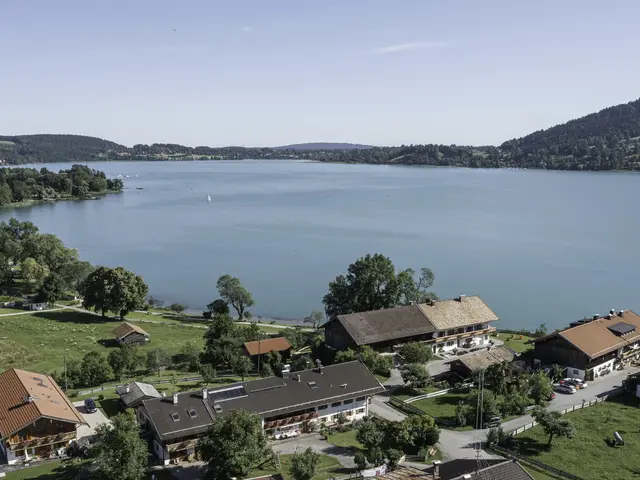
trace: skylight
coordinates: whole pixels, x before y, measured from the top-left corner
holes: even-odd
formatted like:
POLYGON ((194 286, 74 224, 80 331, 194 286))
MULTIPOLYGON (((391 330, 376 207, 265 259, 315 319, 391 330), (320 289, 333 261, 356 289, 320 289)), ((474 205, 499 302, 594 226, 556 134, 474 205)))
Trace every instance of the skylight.
POLYGON ((180 417, 178 413, 176 412, 172 413, 171 412, 171 417, 174 422, 176 422, 180 420, 180 417))
POLYGON ((191 409, 187 411, 187 412, 190 418, 196 418, 197 416, 197 412, 193 409, 191 409))
POLYGON ((215 412, 217 413, 221 413, 222 411, 222 407, 219 405, 215 404, 214 407, 215 412))
POLYGON ((308 383, 309 387, 313 389, 317 388, 317 385, 315 381, 309 381, 308 383))

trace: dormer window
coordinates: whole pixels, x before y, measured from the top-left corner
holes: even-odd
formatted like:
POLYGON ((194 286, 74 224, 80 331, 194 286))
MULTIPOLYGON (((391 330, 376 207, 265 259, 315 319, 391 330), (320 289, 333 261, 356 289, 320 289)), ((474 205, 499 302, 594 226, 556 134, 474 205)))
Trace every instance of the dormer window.
POLYGON ((173 413, 171 413, 171 417, 174 422, 178 422, 180 419, 179 413, 175 412, 173 413))

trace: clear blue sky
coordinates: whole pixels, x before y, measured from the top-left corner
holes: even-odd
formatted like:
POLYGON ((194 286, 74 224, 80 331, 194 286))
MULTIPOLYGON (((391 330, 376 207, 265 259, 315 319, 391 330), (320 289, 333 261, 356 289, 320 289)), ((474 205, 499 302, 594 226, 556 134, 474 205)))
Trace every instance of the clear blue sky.
POLYGON ((218 146, 223 145, 267 146, 312 141, 343 141, 383 145, 419 143, 495 144, 602 108, 640 98, 639 28, 640 4, 637 0, 602 1, 514 0, 477 1, 379 0, 230 0, 220 1, 118 0, 100 1, 78 0, 2 0, 0 50, 4 61, 0 70, 0 134, 71 133, 97 136, 125 144, 160 142, 218 146))

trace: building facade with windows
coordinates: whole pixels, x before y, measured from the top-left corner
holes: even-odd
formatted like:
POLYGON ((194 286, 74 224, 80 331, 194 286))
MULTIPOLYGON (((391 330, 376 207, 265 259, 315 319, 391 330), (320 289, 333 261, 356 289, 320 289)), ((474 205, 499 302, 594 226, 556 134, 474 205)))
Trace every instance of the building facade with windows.
POLYGON ((48 376, 16 369, 10 369, 0 374, 0 458, 10 464, 14 464, 32 459, 43 459, 59 455, 69 444, 77 439, 77 426, 86 423, 84 419, 52 378, 48 376))
POLYGON ((611 311, 603 317, 595 315, 591 318, 574 322, 571 327, 533 340, 534 344, 533 357, 535 363, 548 365, 555 364, 561 365, 567 368, 566 376, 586 380, 590 380, 606 374, 619 366, 628 366, 632 361, 640 359, 640 316, 630 310, 611 311))
POLYGON ((435 353, 447 352, 461 347, 466 348, 489 345, 491 333, 495 331, 491 323, 499 320, 498 316, 477 296, 462 296, 453 299, 338 316, 325 324, 325 342, 334 349, 341 350, 367 345, 377 349, 391 348, 412 341, 429 343, 435 353))
POLYGON ((171 397, 144 400, 138 408, 137 417, 142 427, 151 433, 154 453, 161 463, 167 464, 192 458, 198 440, 218 418, 237 408, 259 414, 265 431, 270 437, 293 431, 302 431, 310 427, 312 423, 330 425, 340 421, 349 422, 362 418, 368 414, 370 397, 385 390, 373 374, 358 360, 334 365, 285 374, 282 378, 270 377, 218 388, 175 394, 171 397))

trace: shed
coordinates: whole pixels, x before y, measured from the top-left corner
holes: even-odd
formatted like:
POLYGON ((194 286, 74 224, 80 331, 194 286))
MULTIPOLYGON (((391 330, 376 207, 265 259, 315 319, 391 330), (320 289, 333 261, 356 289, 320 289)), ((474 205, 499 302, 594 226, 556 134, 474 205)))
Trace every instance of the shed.
POLYGON ((150 340, 150 335, 138 326, 125 322, 112 331, 120 345, 126 344, 133 345, 140 345, 144 344, 150 340))

